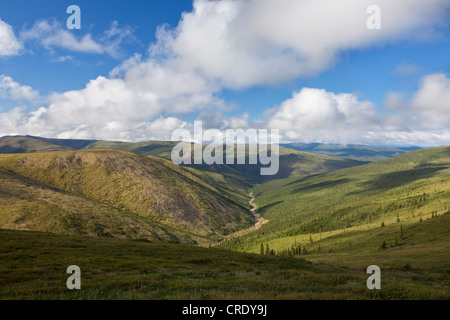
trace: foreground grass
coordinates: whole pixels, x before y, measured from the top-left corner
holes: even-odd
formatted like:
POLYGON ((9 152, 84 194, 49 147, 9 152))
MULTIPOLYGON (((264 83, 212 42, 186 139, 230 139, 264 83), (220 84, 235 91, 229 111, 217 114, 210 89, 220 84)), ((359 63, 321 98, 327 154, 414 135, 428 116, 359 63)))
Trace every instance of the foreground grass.
POLYGON ((330 266, 322 263, 314 264, 298 258, 285 258, 233 252, 211 248, 191 247, 173 244, 161 244, 135 241, 74 236, 64 236, 32 232, 0 230, 0 299, 234 299, 239 300, 254 299, 448 299, 448 278, 440 284, 425 279, 418 281, 412 275, 412 271, 388 270, 382 274, 382 290, 369 291, 365 284, 367 277, 365 270, 330 266), (69 265, 77 265, 81 267, 82 289, 78 291, 69 291, 66 287, 66 270, 69 265))
MULTIPOLYGON (((407 284, 415 283, 431 290, 436 294, 440 292, 443 298, 449 299, 450 295, 450 245, 449 236, 450 214, 446 213, 433 218, 427 217, 421 222, 422 217, 405 219, 400 222, 392 221, 386 221, 386 227, 379 227, 367 226, 359 228, 351 228, 345 231, 341 230, 319 234, 301 235, 268 241, 267 245, 276 252, 293 252, 294 257, 305 259, 314 263, 330 265, 350 270, 362 270, 373 264, 380 266, 383 274, 388 273, 389 277, 400 283, 407 284), (300 253, 294 250, 301 247, 300 253)), ((257 248, 253 248, 253 252, 257 252, 257 248)), ((383 290, 375 293, 382 294, 383 290)))

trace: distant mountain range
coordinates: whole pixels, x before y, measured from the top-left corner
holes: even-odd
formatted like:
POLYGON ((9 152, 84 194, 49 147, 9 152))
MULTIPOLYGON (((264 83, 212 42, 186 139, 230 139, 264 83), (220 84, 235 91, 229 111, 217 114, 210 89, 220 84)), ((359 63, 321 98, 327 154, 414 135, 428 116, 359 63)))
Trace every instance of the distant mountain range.
POLYGON ((360 158, 376 160, 384 159, 392 157, 411 151, 420 149, 420 147, 414 146, 401 147, 385 146, 350 145, 329 144, 315 143, 291 143, 287 144, 282 144, 284 147, 297 150, 326 155, 333 156, 356 158, 360 158))
MULTIPOLYGON (((151 141, 134 143, 98 140, 53 139, 30 136, 8 136, 0 138, 0 153, 28 153, 57 151, 108 148, 118 148, 130 150, 140 154, 149 155, 155 155, 169 158, 171 149, 175 146, 176 142, 164 141, 151 141)), ((280 146, 290 149, 331 156, 358 158, 377 160, 383 159, 399 155, 403 153, 420 149, 420 147, 414 146, 401 147, 387 146, 345 145, 317 143, 287 143, 280 146)))
MULTIPOLYGON (((270 180, 279 179, 296 176, 303 176, 320 173, 365 164, 373 160, 329 156, 325 154, 317 154, 280 147, 280 169, 276 175, 272 176, 261 176, 260 171, 261 165, 222 165, 218 164, 210 165, 191 165, 190 167, 204 171, 209 171, 224 174, 233 175, 251 183, 259 183, 270 180)), ((0 153, 37 153, 57 151, 104 149, 122 149, 131 151, 146 156, 154 156, 170 160, 173 147, 178 143, 176 142, 158 141, 153 141, 133 143, 108 141, 88 140, 52 139, 28 136, 0 137, 0 153)))

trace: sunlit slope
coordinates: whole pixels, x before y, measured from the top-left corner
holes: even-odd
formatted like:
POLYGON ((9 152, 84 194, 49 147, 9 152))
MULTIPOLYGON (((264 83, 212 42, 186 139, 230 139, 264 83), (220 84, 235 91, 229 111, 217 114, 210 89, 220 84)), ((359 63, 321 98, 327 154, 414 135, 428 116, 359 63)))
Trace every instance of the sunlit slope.
POLYGON ((11 172, 55 186, 62 189, 82 195, 117 208, 129 211, 143 218, 150 219, 179 229, 214 238, 219 238, 223 235, 250 226, 254 220, 248 210, 244 195, 233 197, 233 192, 227 192, 227 188, 231 190, 236 188, 224 178, 213 184, 214 180, 210 175, 206 176, 191 169, 183 168, 163 159, 143 156, 124 150, 109 150, 73 151, 38 154, 0 155, 0 165, 11 172))
POLYGON ((83 149, 97 149, 114 148, 123 149, 135 152, 144 155, 150 155, 162 157, 170 160, 171 151, 176 144, 176 142, 164 141, 148 141, 132 143, 126 142, 104 141, 97 141, 88 145, 83 149))
MULTIPOLYGON (((450 209, 450 147, 439 147, 415 151, 386 160, 356 167, 303 178, 293 178, 268 182, 255 188, 256 203, 259 207, 258 212, 271 222, 262 227, 259 231, 227 245, 245 250, 259 250, 260 243, 278 239, 288 239, 278 249, 290 248, 295 242, 295 236, 306 235, 308 242, 312 234, 313 240, 324 236, 326 232, 341 232, 359 229, 368 230, 386 225, 408 223, 414 224, 435 215, 442 215, 450 209)), ((446 237, 450 242, 450 233, 443 233, 446 237)), ((448 219, 442 221, 450 228, 448 219)), ((354 241, 351 245, 358 246, 354 241)))
POLYGON ((146 239, 150 241, 173 242, 189 244, 195 243, 195 238, 173 228, 156 223, 148 219, 140 217, 128 211, 117 208, 62 189, 8 172, 0 170, 0 229, 26 230, 75 235, 83 235, 135 239, 146 239))

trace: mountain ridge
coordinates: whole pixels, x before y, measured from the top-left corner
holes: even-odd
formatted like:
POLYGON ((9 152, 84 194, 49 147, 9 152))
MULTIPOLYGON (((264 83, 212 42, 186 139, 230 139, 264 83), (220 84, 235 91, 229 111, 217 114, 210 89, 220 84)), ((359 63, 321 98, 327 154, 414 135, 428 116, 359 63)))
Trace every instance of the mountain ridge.
POLYGON ((213 184, 204 180, 205 173, 177 166, 171 162, 160 158, 142 156, 126 150, 96 149, 92 150, 10 155, 0 155, 0 166, 15 174, 48 184, 133 213, 139 216, 168 226, 205 237, 220 238, 224 235, 252 225, 253 220, 248 210, 244 195, 240 198, 230 191, 226 191, 227 180, 213 184))

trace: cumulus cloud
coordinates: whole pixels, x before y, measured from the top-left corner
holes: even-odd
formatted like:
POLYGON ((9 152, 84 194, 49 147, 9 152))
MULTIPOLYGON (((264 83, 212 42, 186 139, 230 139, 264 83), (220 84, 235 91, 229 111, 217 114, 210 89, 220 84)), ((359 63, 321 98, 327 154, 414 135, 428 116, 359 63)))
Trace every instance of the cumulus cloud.
POLYGON ((288 0, 251 0, 243 1, 229 0, 217 1, 195 0, 193 12, 185 13, 176 29, 161 29, 159 33, 159 42, 154 51, 169 52, 183 68, 198 70, 207 77, 219 81, 224 86, 232 88, 270 84, 316 73, 328 68, 342 51, 404 39, 425 38, 423 30, 429 31, 439 24, 446 23, 446 11, 450 4, 448 0, 433 0, 425 2, 421 0, 350 0, 338 1, 322 0, 310 1, 288 0), (382 17, 382 30, 369 30, 366 26, 368 15, 366 11, 369 5, 380 5, 382 17))
POLYGON ((386 106, 388 110, 403 116, 409 115, 410 121, 414 121, 415 127, 422 130, 431 129, 442 129, 447 127, 450 120, 450 80, 446 74, 440 73, 425 75, 420 81, 419 88, 409 100, 404 93, 398 92, 389 92, 386 106))
POLYGON ((213 95, 214 89, 204 78, 200 77, 194 72, 183 72, 165 65, 164 67, 152 61, 135 63, 120 78, 111 78, 99 77, 89 82, 84 89, 51 94, 47 99, 48 105, 32 113, 28 113, 21 109, 15 109, 8 113, 2 114, 0 135, 15 134, 22 133, 54 137, 89 138, 123 140, 170 139, 168 132, 175 130, 174 124, 179 127, 185 123, 178 117, 205 108, 225 109, 226 103, 213 95), (162 114, 171 114, 162 118, 162 114), (9 116, 12 121, 5 121, 9 116))
MULTIPOLYGON (((279 129, 284 142, 294 141, 338 143, 395 144, 437 145, 448 144, 450 140, 450 129, 448 125, 450 118, 450 79, 444 74, 429 74, 422 79, 419 88, 409 100, 401 98, 402 103, 395 108, 382 110, 369 101, 363 101, 355 93, 336 93, 314 88, 304 88, 294 93, 291 98, 265 112, 268 121, 251 122, 248 112, 239 116, 228 117, 221 111, 201 111, 196 119, 204 121, 204 128, 230 129, 260 128, 279 129)), ((90 82, 85 89, 50 96, 50 105, 30 112, 23 108, 15 108, 6 113, 0 113, 0 135, 23 134, 31 134, 49 137, 99 139, 132 141, 149 140, 170 140, 173 131, 182 127, 191 131, 194 125, 178 116, 160 116, 164 102, 160 104, 163 98, 155 93, 145 97, 147 90, 139 91, 138 87, 129 87, 124 79, 109 79, 101 77, 90 82), (149 104, 155 108, 148 108, 149 104)), ((128 73, 124 78, 130 81, 128 73)), ((168 90, 172 98, 173 91, 168 90)), ((171 113, 177 113, 176 107, 171 113)), ((11 83, 8 78, 4 83, 11 83)))
POLYGON ((294 92, 293 97, 287 100, 271 111, 272 115, 268 123, 268 127, 274 129, 280 129, 286 140, 310 142, 316 141, 346 143, 355 138, 361 139, 360 133, 365 132, 370 135, 375 131, 379 131, 381 119, 377 113, 376 108, 373 104, 367 101, 359 101, 357 97, 353 94, 346 93, 336 94, 319 89, 305 88, 298 92, 294 92))
MULTIPOLYGON (((292 98, 267 112, 269 119, 266 123, 249 121, 249 114, 229 118, 223 115, 230 105, 218 97, 223 88, 238 89, 260 85, 274 84, 323 71, 337 61, 341 52, 404 39, 423 39, 437 26, 445 24, 450 1, 446 0, 396 0, 345 0, 341 1, 327 0, 306 1, 294 0, 227 0, 217 1, 195 0, 193 12, 184 13, 176 29, 163 26, 158 29, 156 42, 151 45, 146 55, 135 55, 113 70, 108 77, 99 77, 90 81, 83 89, 51 94, 47 105, 30 113, 19 108, 0 115, 2 126, 0 134, 23 133, 57 137, 138 140, 168 138, 168 131, 177 126, 190 126, 181 118, 188 114, 200 112, 199 118, 218 128, 255 126, 281 129, 286 140, 381 143, 419 143, 425 141, 443 141, 446 128, 433 135, 418 120, 424 105, 431 101, 431 92, 445 95, 446 90, 441 78, 424 79, 423 85, 412 101, 406 101, 405 106, 382 113, 369 101, 362 101, 353 93, 334 93, 319 89, 305 88, 295 93, 292 98), (367 6, 375 4, 381 6, 382 30, 367 30, 367 6)), ((117 51, 118 44, 131 36, 131 31, 120 27, 114 22, 102 38, 95 40, 89 33, 79 39, 53 21, 43 20, 21 34, 23 41, 35 40, 50 50, 61 48, 77 51, 114 55, 117 51)), ((398 101, 391 100, 391 105, 397 105, 398 101)), ((439 104, 435 108, 446 108, 439 104)))
POLYGON ((421 145, 446 144, 450 143, 450 129, 447 125, 450 121, 450 79, 444 74, 432 74, 424 77, 421 82, 421 86, 412 99, 408 100, 402 95, 394 92, 390 93, 388 101, 388 108, 383 112, 369 101, 360 101, 356 94, 346 93, 334 93, 319 89, 306 88, 294 93, 292 98, 285 101, 278 106, 266 112, 269 117, 267 124, 269 128, 280 129, 285 141, 321 142, 336 143, 399 144, 416 144, 421 145))
POLYGON ((30 86, 22 85, 14 81, 10 76, 0 75, 0 97, 4 99, 17 100, 28 100, 30 101, 38 99, 39 95, 38 91, 32 89, 30 86))
POLYGON ((167 65, 163 66, 152 60, 144 62, 124 63, 129 68, 121 77, 113 78, 100 77, 90 81, 84 89, 54 94, 50 97, 49 113, 54 117, 63 118, 71 123, 86 124, 94 124, 100 121, 110 121, 152 119, 164 112, 174 114, 186 114, 207 107, 215 107, 219 108, 225 103, 212 94, 217 89, 204 79, 190 70, 182 71, 173 66, 167 65))
POLYGON ((424 112, 432 112, 441 115, 450 115, 450 79, 443 73, 426 75, 421 82, 421 88, 415 95, 412 101, 412 104, 417 111, 424 112))
POLYGON ((17 107, 4 113, 0 113, 0 136, 11 135, 21 135, 30 134, 45 137, 52 137, 64 139, 76 138, 81 139, 97 139, 127 141, 162 140, 170 140, 172 132, 179 128, 190 128, 189 123, 175 117, 159 117, 152 121, 131 121, 127 120, 115 121, 105 121, 87 125, 72 124, 70 123, 59 124, 57 120, 49 115, 49 110, 43 106, 38 109, 30 112, 24 107, 17 107))
POLYGON ((8 24, 0 19, 0 56, 9 56, 18 55, 23 48, 23 44, 17 39, 15 35, 12 27, 8 24))

